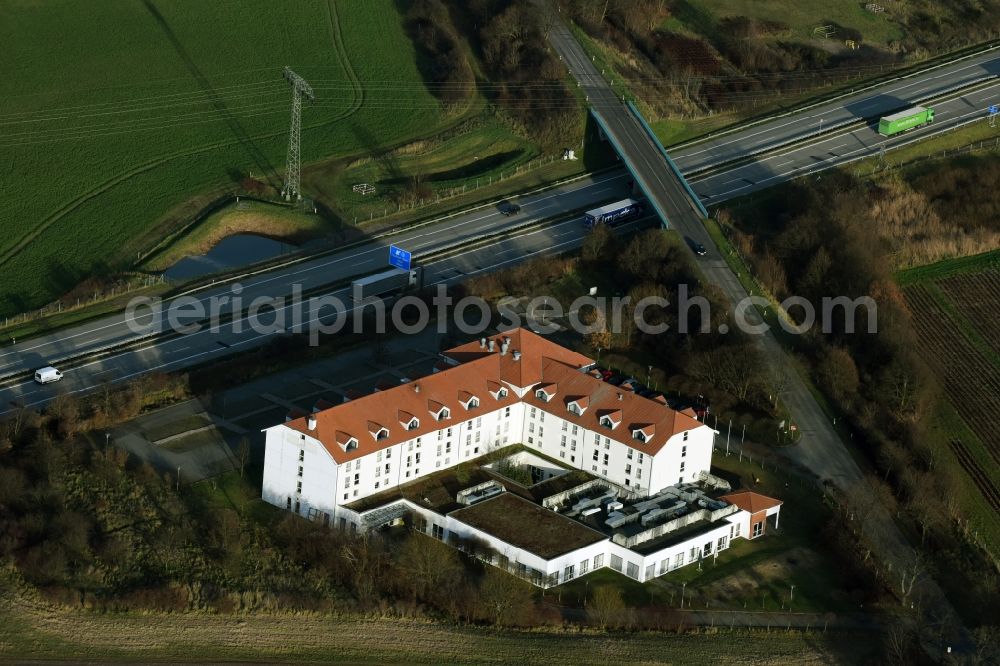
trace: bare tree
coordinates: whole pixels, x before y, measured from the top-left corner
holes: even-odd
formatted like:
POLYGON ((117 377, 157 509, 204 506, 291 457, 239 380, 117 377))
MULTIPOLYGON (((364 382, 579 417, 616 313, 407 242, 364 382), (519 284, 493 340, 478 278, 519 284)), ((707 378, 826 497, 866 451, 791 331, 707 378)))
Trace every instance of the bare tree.
POLYGON ((587 615, 591 622, 602 628, 616 627, 621 626, 623 616, 627 610, 621 590, 615 587, 605 585, 596 588, 587 603, 587 615))
POLYGON ((250 455, 250 445, 247 437, 242 437, 238 447, 237 454, 239 465, 239 469, 241 478, 244 478, 245 474, 245 469, 248 463, 250 455))
POLYGON ((480 588, 480 601, 489 619, 497 626, 507 626, 519 622, 523 622, 530 609, 532 601, 532 593, 529 584, 507 573, 493 567, 488 567, 480 588))

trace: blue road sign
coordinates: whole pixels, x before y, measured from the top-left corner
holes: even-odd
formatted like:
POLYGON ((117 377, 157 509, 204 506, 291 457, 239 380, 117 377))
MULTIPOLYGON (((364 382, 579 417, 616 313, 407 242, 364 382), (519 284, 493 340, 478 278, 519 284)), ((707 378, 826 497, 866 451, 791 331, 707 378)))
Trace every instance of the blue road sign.
POLYGON ((994 115, 1000 113, 1000 105, 993 104, 988 107, 988 109, 989 113, 994 115))
POLYGON ((389 251, 389 264, 396 267, 406 270, 410 270, 411 266, 411 253, 391 244, 389 251))

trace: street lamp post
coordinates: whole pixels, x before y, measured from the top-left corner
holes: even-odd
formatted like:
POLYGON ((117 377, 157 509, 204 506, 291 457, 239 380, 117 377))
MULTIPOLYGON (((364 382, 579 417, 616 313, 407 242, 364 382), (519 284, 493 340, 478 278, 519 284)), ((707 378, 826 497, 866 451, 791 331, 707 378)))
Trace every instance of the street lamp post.
POLYGON ((176 491, 179 492, 180 474, 182 466, 177 466, 177 474, 176 487, 176 491))
POLYGON ((683 610, 684 604, 684 598, 686 586, 687 582, 682 582, 682 594, 680 604, 680 605, 683 610))

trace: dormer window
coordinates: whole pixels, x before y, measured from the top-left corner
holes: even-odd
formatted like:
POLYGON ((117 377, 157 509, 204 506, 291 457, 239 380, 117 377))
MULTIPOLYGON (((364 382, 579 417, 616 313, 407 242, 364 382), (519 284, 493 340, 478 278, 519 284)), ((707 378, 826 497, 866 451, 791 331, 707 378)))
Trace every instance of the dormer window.
POLYGON ((376 441, 384 440, 389 437, 389 432, 387 428, 373 421, 368 421, 368 429, 370 433, 376 441))
POLYGON ((622 416, 621 410, 616 410, 612 412, 604 414, 599 417, 599 422, 602 426, 613 430, 621 422, 622 416))
POLYGON ((342 431, 336 431, 335 436, 336 442, 345 452, 354 450, 358 448, 358 439, 347 433, 342 431))
POLYGON ((437 420, 441 421, 450 418, 450 410, 447 408, 442 408, 437 415, 437 420))
POLYGON ((544 390, 540 389, 535 392, 536 397, 543 402, 548 402, 549 396, 544 390))
POLYGON ((419 428, 419 420, 414 417, 406 426, 407 430, 411 431, 419 428))
POLYGON ((567 410, 574 415, 581 416, 586 410, 589 404, 589 398, 586 396, 580 396, 570 399, 567 403, 567 410))
POLYGON ((498 390, 497 395, 498 399, 506 398, 508 395, 508 389, 504 387, 502 387, 498 390))
POLYGON ((578 416, 582 414, 580 407, 574 401, 568 405, 568 411, 573 414, 578 416))
POLYGON ((645 434, 640 430, 635 430, 633 433, 633 438, 638 441, 643 443, 647 443, 647 438, 645 434))
POLYGON ((466 410, 471 410, 479 407, 480 402, 478 397, 466 391, 459 391, 459 400, 466 410))

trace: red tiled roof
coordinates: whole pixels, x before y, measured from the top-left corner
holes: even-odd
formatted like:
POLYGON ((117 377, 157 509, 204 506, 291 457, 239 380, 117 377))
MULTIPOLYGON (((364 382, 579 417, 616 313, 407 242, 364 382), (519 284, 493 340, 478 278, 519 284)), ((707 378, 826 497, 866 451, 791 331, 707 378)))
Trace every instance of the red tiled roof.
POLYGON ((512 385, 522 388, 535 385, 541 380, 541 369, 539 361, 543 358, 548 357, 579 369, 592 365, 593 361, 588 357, 558 345, 527 329, 519 328, 486 338, 487 344, 485 349, 480 347, 480 341, 476 340, 447 351, 443 355, 461 363, 488 355, 497 355, 500 359, 500 368, 499 379, 512 385), (504 339, 510 339, 510 344, 506 354, 500 354, 504 339), (495 344, 495 351, 490 352, 488 343, 491 339, 495 344), (515 351, 519 352, 520 359, 515 361, 515 351))
POLYGON ((315 413, 316 428, 310 432, 306 417, 290 421, 285 425, 320 440, 336 462, 342 463, 464 421, 479 413, 488 412, 518 402, 517 394, 511 390, 503 399, 495 397, 503 381, 523 389, 541 383, 554 385, 550 391, 573 397, 581 407, 587 407, 583 415, 573 415, 562 401, 544 402, 528 390, 523 401, 648 453, 657 452, 673 434, 702 426, 699 422, 660 404, 631 393, 622 394, 617 388, 579 370, 591 364, 589 358, 563 348, 523 328, 501 335, 511 339, 507 354, 501 354, 499 342, 493 353, 481 350, 478 341, 444 352, 448 356, 461 360, 460 364, 423 378, 418 382, 400 384, 315 413), (598 425, 599 417, 611 413, 619 425, 612 430, 598 425), (389 436, 381 440, 359 436, 366 432, 378 433, 376 426, 387 428, 389 436), (633 439, 631 431, 640 427, 653 434, 644 442, 633 439), (472 396, 480 397, 480 407, 467 410, 463 405, 472 396), (436 415, 443 408, 449 409, 450 417, 439 421, 429 416, 428 411, 436 415), (354 437, 360 443, 356 449, 345 451, 346 437, 354 437), (405 428, 415 415, 420 425, 412 431, 405 428), (513 350, 521 351, 520 360, 513 361, 513 350))
POLYGON ((782 501, 748 490, 745 490, 721 496, 720 499, 748 512, 754 514, 782 505, 782 501))
MULTIPOLYGON (((581 415, 575 415, 564 408, 558 415, 562 418, 625 444, 635 449, 651 454, 657 453, 674 434, 699 427, 701 423, 690 417, 674 411, 661 404, 632 393, 623 393, 616 387, 551 359, 545 359, 542 365, 542 380, 557 384, 561 393, 568 395, 587 395, 591 406, 581 415), (646 443, 633 439, 633 429, 645 428, 648 435, 646 443), (600 425, 600 418, 608 415, 618 424, 613 430, 600 425)), ((553 412, 559 403, 546 403, 537 399, 532 392, 524 397, 526 403, 553 412)))

